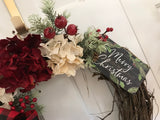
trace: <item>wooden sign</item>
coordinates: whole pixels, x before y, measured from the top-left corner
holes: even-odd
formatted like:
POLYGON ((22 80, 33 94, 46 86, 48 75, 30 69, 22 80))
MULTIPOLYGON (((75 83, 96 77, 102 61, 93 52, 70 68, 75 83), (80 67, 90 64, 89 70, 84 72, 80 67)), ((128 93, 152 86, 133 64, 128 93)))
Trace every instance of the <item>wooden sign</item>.
POLYGON ((107 78, 112 80, 121 87, 126 90, 130 93, 136 93, 139 88, 141 84, 145 79, 145 77, 148 71, 149 71, 149 67, 148 65, 144 63, 134 55, 128 50, 127 49, 120 46, 111 40, 109 39, 106 46, 107 47, 107 51, 106 52, 99 55, 97 60, 95 63, 101 73, 107 77, 107 78))

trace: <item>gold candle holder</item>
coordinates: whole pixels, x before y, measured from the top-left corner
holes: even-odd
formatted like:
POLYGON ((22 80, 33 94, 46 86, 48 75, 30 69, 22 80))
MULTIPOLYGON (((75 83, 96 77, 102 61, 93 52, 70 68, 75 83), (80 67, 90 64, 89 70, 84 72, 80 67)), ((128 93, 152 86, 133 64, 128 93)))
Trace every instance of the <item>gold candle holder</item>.
POLYGON ((27 33, 28 31, 27 27, 25 25, 20 13, 19 12, 14 1, 15 0, 4 0, 4 2, 6 6, 7 7, 9 12, 11 16, 11 21, 19 35, 21 35, 27 33))

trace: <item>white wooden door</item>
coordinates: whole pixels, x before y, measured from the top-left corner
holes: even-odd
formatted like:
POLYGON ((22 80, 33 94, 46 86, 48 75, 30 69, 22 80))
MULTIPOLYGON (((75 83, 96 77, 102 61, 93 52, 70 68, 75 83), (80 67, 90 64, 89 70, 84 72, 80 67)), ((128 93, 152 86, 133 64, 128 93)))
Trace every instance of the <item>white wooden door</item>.
MULTIPOLYGON (((152 91, 154 90, 156 100, 159 105, 160 103, 160 99, 159 95, 160 89, 160 58, 159 54, 160 46, 160 13, 155 6, 155 2, 151 0, 131 0, 128 1, 124 0, 57 0, 55 8, 60 12, 66 10, 71 13, 70 22, 78 25, 81 33, 85 32, 89 26, 94 26, 101 29, 105 30, 106 27, 110 26, 114 28, 114 32, 110 34, 110 38, 122 46, 126 47, 134 53, 138 57, 151 66, 151 70, 147 76, 148 85, 148 89, 152 91)), ((88 70, 79 70, 74 78, 68 78, 64 75, 56 77, 47 82, 40 84, 38 88, 42 90, 42 92, 39 97, 39 103, 44 105, 45 107, 43 114, 46 120, 98 120, 97 116, 104 116, 110 112, 112 104, 112 95, 110 91, 110 87, 108 87, 105 81, 97 81, 97 78, 92 78, 92 73, 88 70)), ((15 0, 24 20, 26 24, 29 25, 27 18, 30 14, 35 13, 41 14, 40 7, 41 3, 40 0, 15 0)), ((10 17, 7 10, 5 6, 1 0, 0 3, 0 37, 3 38, 7 36, 12 36, 11 32, 13 27, 10 21, 10 17)), ((113 114, 105 120, 118 120, 118 111, 116 106, 113 114)), ((154 101, 154 116, 155 118, 158 109, 154 101)), ((160 119, 160 114, 158 114, 157 120, 160 119)))

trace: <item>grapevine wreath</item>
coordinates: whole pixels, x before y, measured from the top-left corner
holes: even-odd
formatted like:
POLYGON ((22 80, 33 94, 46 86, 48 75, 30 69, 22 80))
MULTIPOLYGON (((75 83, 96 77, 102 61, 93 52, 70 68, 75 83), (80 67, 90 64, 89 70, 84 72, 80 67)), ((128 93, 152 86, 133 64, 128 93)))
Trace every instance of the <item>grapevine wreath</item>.
MULTIPOLYGON (((66 74, 68 77, 76 75, 76 70, 80 68, 84 69, 87 68, 94 69, 93 76, 99 76, 98 80, 104 80, 114 88, 114 96, 113 107, 115 102, 119 110, 119 120, 151 120, 153 111, 153 95, 149 93, 144 82, 146 75, 150 68, 127 49, 122 47, 113 41, 108 37, 107 33, 113 31, 113 28, 108 27, 104 32, 91 26, 83 35, 78 33, 78 27, 73 24, 68 24, 67 18, 70 16, 65 13, 61 15, 56 13, 54 10, 54 2, 51 0, 43 0, 43 5, 42 10, 45 15, 45 19, 37 15, 31 15, 29 19, 31 26, 29 30, 21 28, 17 29, 17 33, 13 38, 0 39, 0 120, 41 120, 40 114, 43 107, 37 104, 37 99, 34 95, 36 94, 30 90, 34 89, 39 82, 48 81, 53 76, 62 74, 66 74)), ((104 120, 112 113, 113 109, 110 113, 103 118, 97 116, 100 120, 104 120)))

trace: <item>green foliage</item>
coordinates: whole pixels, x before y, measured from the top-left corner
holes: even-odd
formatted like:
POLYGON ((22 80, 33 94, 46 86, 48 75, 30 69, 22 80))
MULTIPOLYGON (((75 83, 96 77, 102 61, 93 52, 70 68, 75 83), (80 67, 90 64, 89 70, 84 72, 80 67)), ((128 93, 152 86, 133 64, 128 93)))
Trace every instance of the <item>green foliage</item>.
POLYGON ((115 43, 113 43, 113 41, 109 39, 108 39, 106 43, 107 49, 110 54, 112 48, 121 48, 121 46, 115 43))
POLYGON ((142 77, 140 73, 138 76, 139 81, 143 80, 142 79, 142 77))
POLYGON ((63 14, 64 18, 65 16, 67 20, 71 15, 71 14, 66 11, 64 11, 63 14))
POLYGON ((94 60, 95 56, 101 54, 101 53, 106 51, 106 42, 104 42, 98 39, 99 35, 98 31, 97 33, 96 30, 96 29, 92 27, 91 26, 85 34, 84 33, 84 38, 79 44, 83 49, 83 53, 84 53, 83 57, 85 60, 86 66, 91 68, 94 67, 95 67, 94 62, 94 60))
POLYGON ((118 86, 120 83, 120 81, 112 74, 110 74, 110 76, 111 80, 113 80, 118 86))
MULTIPOLYGON (((33 14, 34 15, 29 16, 29 21, 31 25, 30 30, 30 32, 35 34, 39 34, 41 35, 43 39, 45 39, 43 35, 43 32, 45 28, 49 27, 53 27, 55 29, 56 33, 57 34, 58 34, 64 31, 63 29, 59 29, 56 27, 54 22, 57 16, 58 16, 56 12, 55 10, 54 12, 54 6, 55 2, 54 4, 53 0, 42 0, 42 7, 41 7, 43 14, 44 12, 45 17, 43 19, 41 16, 33 14)), ((69 14, 65 11, 62 15, 66 17, 67 18, 71 15, 69 14)))
POLYGON ((129 89, 128 92, 134 94, 132 93, 136 93, 137 92, 139 88, 137 87, 133 87, 129 89))
POLYGON ((41 10, 42 8, 42 11, 51 22, 54 23, 56 15, 56 12, 54 10, 54 5, 55 3, 51 0, 42 0, 42 5, 43 3, 41 10))
MULTIPOLYGON (((132 53, 129 51, 128 51, 130 59, 131 59, 133 63, 138 69, 140 73, 141 77, 142 77, 145 78, 146 74, 150 67, 146 64, 145 64, 139 59, 135 56, 132 54, 134 53, 132 53)), ((139 79, 140 81, 140 76, 139 79)), ((143 78, 141 78, 141 79, 142 79, 143 78)))
POLYGON ((41 34, 43 37, 43 32, 46 27, 52 27, 52 25, 51 21, 50 21, 47 19, 43 19, 38 15, 32 14, 34 15, 29 16, 29 21, 31 25, 30 30, 33 34, 34 33, 41 34))
MULTIPOLYGON (((19 104, 19 99, 22 98, 24 98, 27 94, 29 97, 29 101, 32 101, 33 98, 35 98, 37 93, 34 93, 30 91, 29 92, 17 94, 18 95, 14 96, 14 100, 13 104, 16 108, 16 111, 20 111, 22 109, 20 105, 19 104)), ((39 105, 36 103, 34 103, 35 107, 34 109, 39 113, 41 113, 41 111, 42 111, 44 107, 40 105, 39 105)), ((25 112, 33 109, 30 108, 30 104, 26 104, 26 107, 25 112)))

